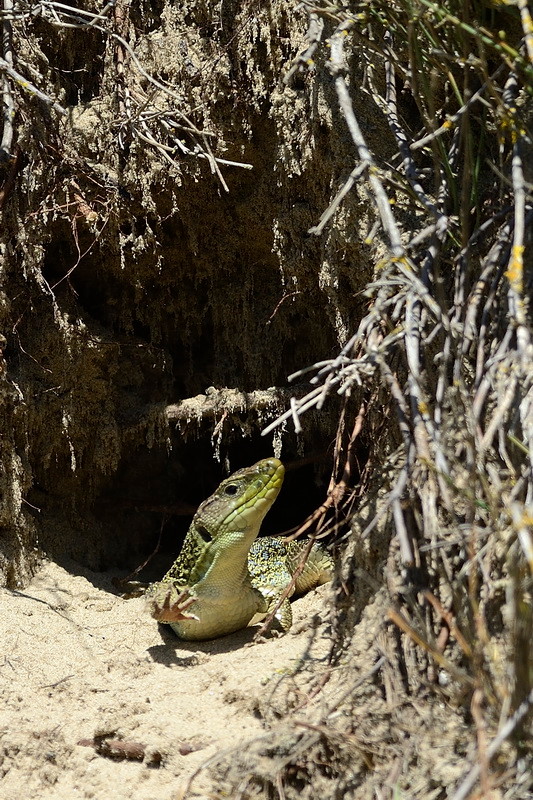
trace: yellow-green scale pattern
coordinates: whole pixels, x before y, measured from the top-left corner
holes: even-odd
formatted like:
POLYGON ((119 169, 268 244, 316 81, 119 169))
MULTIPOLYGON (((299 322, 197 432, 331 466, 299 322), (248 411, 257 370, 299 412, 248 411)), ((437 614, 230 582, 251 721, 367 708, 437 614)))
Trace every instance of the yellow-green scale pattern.
MULTIPOLYGON (((270 458, 238 471, 222 482, 212 496, 202 503, 195 515, 178 558, 161 581, 151 586, 147 593, 148 608, 152 616, 161 622, 170 624, 180 638, 194 640, 214 638, 242 628, 259 615, 264 617, 290 582, 305 543, 286 543, 277 537, 265 537, 255 542, 263 519, 277 497, 283 481, 284 467, 278 459, 270 458)), ((296 592, 305 591, 330 579, 332 561, 322 548, 314 544, 308 562, 296 584, 296 592)), ((286 600, 277 616, 283 628, 288 629, 291 623, 290 604, 286 600)))

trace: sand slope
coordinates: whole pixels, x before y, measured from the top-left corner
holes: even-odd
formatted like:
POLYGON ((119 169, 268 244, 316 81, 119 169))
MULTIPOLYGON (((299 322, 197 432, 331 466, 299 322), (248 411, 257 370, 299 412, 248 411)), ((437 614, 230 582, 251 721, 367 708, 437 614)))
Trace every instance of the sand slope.
MULTIPOLYGON (((262 710, 280 676, 292 671, 304 657, 310 664, 328 652, 325 624, 309 625, 314 613, 323 609, 323 597, 328 590, 326 586, 293 603, 295 620, 291 634, 249 647, 255 631, 248 629, 215 641, 185 644, 144 614, 142 599, 121 600, 111 585, 112 573, 94 574, 74 564, 67 564, 68 569, 47 562, 28 587, 19 593, 0 589, 0 639, 3 653, 0 668, 0 796, 2 800, 100 798, 119 800, 169 800, 176 797, 196 768, 223 748, 254 737, 264 730, 262 710), (122 742, 130 756, 141 755, 143 760, 107 758, 89 745, 96 737, 122 742)), ((208 792, 208 779, 203 772, 194 784, 194 793, 208 792)))

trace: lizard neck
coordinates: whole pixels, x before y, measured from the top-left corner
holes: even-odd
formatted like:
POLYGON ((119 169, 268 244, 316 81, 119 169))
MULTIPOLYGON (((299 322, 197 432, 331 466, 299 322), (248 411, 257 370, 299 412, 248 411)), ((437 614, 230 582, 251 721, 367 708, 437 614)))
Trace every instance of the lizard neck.
POLYGON ((249 549, 259 533, 260 523, 239 530, 229 531, 222 537, 214 540, 206 548, 194 569, 194 575, 191 575, 191 582, 195 583, 200 580, 204 586, 222 580, 228 591, 233 587, 237 588, 242 587, 243 583, 249 584, 248 561, 249 549))

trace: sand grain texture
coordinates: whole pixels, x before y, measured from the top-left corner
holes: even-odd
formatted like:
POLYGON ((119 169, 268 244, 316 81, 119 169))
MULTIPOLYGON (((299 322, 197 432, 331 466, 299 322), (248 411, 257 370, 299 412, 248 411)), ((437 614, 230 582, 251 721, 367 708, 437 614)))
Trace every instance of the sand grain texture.
MULTIPOLYGON (((322 608, 326 586, 293 604, 295 633, 247 648, 255 632, 251 628, 212 642, 186 644, 156 625, 143 611, 143 599, 122 600, 113 590, 111 573, 93 573, 69 564, 69 571, 51 562, 46 563, 27 588, 19 592, 0 590, 0 637, 3 644, 3 659, 0 665, 0 795, 3 800, 20 800, 21 796, 51 800, 112 797, 116 800, 169 800, 176 797, 196 768, 223 748, 252 738, 264 731, 261 708, 281 676, 292 671, 303 655, 310 662, 327 654, 328 646, 323 624, 311 632, 305 621, 322 608), (134 754, 138 743, 144 745, 144 760, 115 759, 98 754, 89 744, 95 737, 125 743, 134 754), (307 653, 310 636, 315 640, 307 653)), ((194 784, 196 796, 210 789, 204 772, 194 784)))

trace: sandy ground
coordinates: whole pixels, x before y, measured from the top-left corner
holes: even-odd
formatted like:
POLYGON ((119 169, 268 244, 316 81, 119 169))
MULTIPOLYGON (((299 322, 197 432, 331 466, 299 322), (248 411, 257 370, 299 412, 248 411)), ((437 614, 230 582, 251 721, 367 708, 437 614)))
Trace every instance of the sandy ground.
MULTIPOLYGON (((167 626, 159 626, 143 612, 143 598, 122 600, 112 586, 113 573, 96 574, 70 563, 66 568, 47 562, 26 589, 16 592, 0 590, 0 792, 2 800, 38 799, 59 800, 86 798, 125 800, 164 800, 179 797, 191 774, 218 751, 261 734, 264 728, 262 709, 283 676, 290 675, 304 659, 310 668, 328 652, 327 623, 321 622, 327 585, 293 603, 294 623, 289 635, 250 646, 255 630, 251 628, 209 643, 181 643, 167 626), (140 754, 144 760, 115 759, 95 751, 94 739, 98 737, 121 743, 131 755, 140 754)), ((203 771, 193 785, 193 795, 202 797, 209 792, 209 780, 203 771)), ((296 680, 305 683, 306 669, 296 680)))

